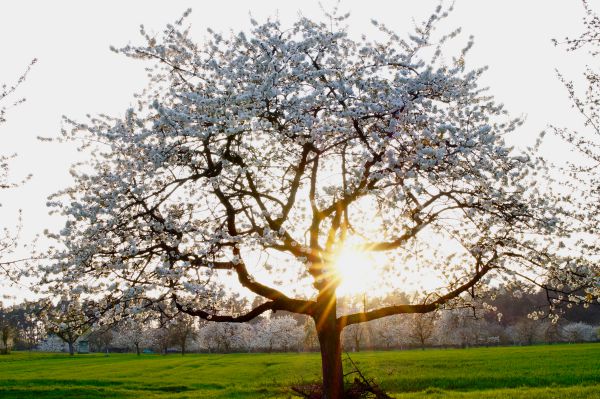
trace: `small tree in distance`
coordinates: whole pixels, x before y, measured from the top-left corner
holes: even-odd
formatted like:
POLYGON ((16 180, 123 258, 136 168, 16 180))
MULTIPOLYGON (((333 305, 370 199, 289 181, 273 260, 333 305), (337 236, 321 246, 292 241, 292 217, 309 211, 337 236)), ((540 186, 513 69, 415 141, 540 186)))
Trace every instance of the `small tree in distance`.
POLYGON ((410 316, 409 323, 409 329, 408 336, 424 350, 425 346, 434 335, 435 330, 436 312, 431 312, 429 313, 417 313, 410 316))
POLYGON ((92 320, 86 312, 89 308, 82 304, 78 297, 66 297, 62 298, 56 305, 48 304, 45 309, 44 316, 46 323, 46 328, 49 333, 53 333, 68 345, 69 355, 73 356, 75 353, 75 344, 81 336, 90 331, 92 320))
POLYGON ((143 349, 149 347, 153 344, 152 331, 149 326, 144 317, 140 316, 131 316, 118 324, 118 328, 115 337, 115 344, 118 346, 124 347, 135 350, 136 355, 140 356, 143 349))
POLYGON ((538 285, 550 291, 592 286, 593 277, 553 253, 565 231, 558 200, 542 195, 535 185, 538 171, 533 160, 506 147, 502 137, 521 123, 507 118, 502 107, 476 85, 484 69, 467 71, 464 57, 471 43, 447 64, 440 56, 440 45, 458 32, 442 37, 436 45, 432 36, 436 22, 447 15, 441 7, 406 40, 380 24, 375 25, 386 38, 379 42, 351 39, 343 27, 346 18, 333 15, 324 23, 302 18, 288 29, 273 20, 228 38, 212 31, 210 40, 201 46, 194 43, 180 21, 167 28, 161 41, 144 34, 147 44, 117 50, 131 57, 155 61, 150 88, 123 120, 99 117, 64 134, 93 147, 91 167, 74 171, 76 185, 55 197, 52 205, 69 219, 58 238, 64 247, 55 250, 56 263, 45 269, 56 295, 75 289, 90 296, 104 295, 106 304, 124 304, 141 300, 172 301, 179 311, 213 322, 244 323, 268 311, 284 310, 313 318, 321 351, 324 398, 334 399, 344 396, 340 333, 347 326, 403 313, 427 313, 484 294, 486 282, 504 277, 516 284, 538 285), (378 261, 365 262, 356 273, 375 274, 381 283, 403 286, 403 276, 424 269, 440 276, 440 286, 423 293, 413 303, 397 303, 348 314, 336 314, 339 259, 343 251, 376 253, 378 261), (231 273, 245 291, 266 298, 253 309, 232 309, 221 305, 233 289, 231 273), (552 237, 556 244, 538 238, 552 237))
POLYGON ((171 322, 168 328, 171 342, 174 345, 180 348, 180 352, 183 357, 186 353, 186 349, 193 339, 197 332, 193 318, 189 315, 185 313, 179 313, 171 322))
POLYGON ((10 307, 5 307, 0 301, 0 354, 6 355, 10 354, 13 346, 16 333, 15 323, 13 311, 10 307))
POLYGON ((87 337, 89 341, 90 346, 94 345, 92 350, 99 352, 104 352, 107 357, 109 354, 110 346, 112 345, 115 338, 113 330, 111 326, 103 326, 92 331, 87 337))

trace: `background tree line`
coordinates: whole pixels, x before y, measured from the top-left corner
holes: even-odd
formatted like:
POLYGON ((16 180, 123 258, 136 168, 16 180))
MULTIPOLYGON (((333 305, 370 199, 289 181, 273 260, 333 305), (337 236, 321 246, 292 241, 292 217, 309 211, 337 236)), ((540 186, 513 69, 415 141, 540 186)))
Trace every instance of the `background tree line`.
MULTIPOLYGON (((5 355, 12 350, 35 350, 55 352, 77 352, 77 343, 82 340, 87 341, 92 352, 171 353, 205 352, 216 353, 243 352, 281 352, 318 351, 318 344, 314 323, 307 316, 281 311, 257 318, 247 324, 231 323, 213 323, 197 320, 184 313, 169 314, 164 310, 148 309, 135 316, 107 324, 86 315, 80 304, 60 303, 49 309, 48 304, 32 302, 0 308, 0 349, 5 355)), ((440 311, 428 314, 398 315, 351 326, 342 334, 342 344, 345 351, 407 349, 433 347, 467 347, 497 345, 528 345, 542 343, 571 343, 596 341, 600 339, 600 309, 594 307, 588 310, 577 307, 568 308, 557 322, 530 312, 534 309, 544 309, 545 299, 543 292, 522 293, 517 296, 511 292, 499 289, 493 303, 440 311)), ((384 297, 369 298, 362 294, 343 297, 338 302, 338 312, 342 314, 365 308, 380 306, 406 298, 406 294, 397 292, 384 297)), ((248 305, 247 300, 237 304, 241 309, 248 305)))

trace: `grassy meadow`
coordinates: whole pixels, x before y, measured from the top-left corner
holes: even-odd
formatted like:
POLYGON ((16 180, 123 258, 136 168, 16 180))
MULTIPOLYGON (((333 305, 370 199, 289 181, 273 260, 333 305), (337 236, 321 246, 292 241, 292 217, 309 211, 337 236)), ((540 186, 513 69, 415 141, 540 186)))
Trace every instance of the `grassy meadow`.
MULTIPOLYGON (((156 355, 112 354, 107 357, 101 354, 76 355, 16 352, 10 355, 0 356, 0 398, 280 398, 292 397, 288 388, 291 384, 312 381, 318 378, 320 365, 318 353, 285 354, 191 354, 183 357, 176 354, 165 356, 156 355)), ((600 344, 578 344, 522 347, 504 347, 465 349, 443 349, 379 352, 363 352, 350 355, 366 376, 372 377, 395 398, 562 398, 577 399, 600 398, 600 344)))

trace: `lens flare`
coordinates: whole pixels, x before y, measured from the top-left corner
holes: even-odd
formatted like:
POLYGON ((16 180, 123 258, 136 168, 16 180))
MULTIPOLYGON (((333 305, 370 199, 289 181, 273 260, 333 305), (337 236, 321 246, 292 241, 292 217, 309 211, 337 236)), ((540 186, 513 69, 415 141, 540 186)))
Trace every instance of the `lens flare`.
POLYGON ((358 250, 348 246, 344 246, 338 251, 334 262, 337 274, 340 281, 337 291, 339 295, 350 295, 374 290, 376 279, 378 277, 374 267, 374 259, 369 253, 358 250))

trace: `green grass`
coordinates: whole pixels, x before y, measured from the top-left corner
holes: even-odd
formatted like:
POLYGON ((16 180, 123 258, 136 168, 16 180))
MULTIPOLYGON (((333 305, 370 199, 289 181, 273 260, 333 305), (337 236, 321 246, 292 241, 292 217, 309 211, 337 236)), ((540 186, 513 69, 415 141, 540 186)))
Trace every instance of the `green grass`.
MULTIPOLYGON (((318 354, 209 354, 178 356, 112 354, 108 357, 94 354, 70 356, 62 354, 15 353, 0 357, 0 398, 280 398, 290 397, 289 385, 303 381, 313 381, 319 377, 320 364, 318 354)), ((351 355, 366 376, 375 378, 378 383, 395 397, 404 399, 423 398, 563 398, 576 399, 600 398, 600 344, 582 344, 578 345, 566 345, 413 351, 365 352, 351 355)))

